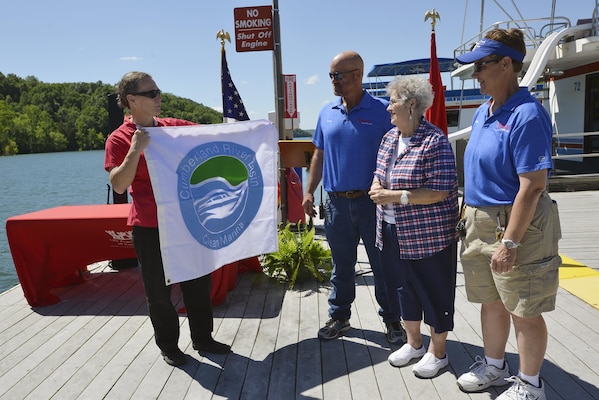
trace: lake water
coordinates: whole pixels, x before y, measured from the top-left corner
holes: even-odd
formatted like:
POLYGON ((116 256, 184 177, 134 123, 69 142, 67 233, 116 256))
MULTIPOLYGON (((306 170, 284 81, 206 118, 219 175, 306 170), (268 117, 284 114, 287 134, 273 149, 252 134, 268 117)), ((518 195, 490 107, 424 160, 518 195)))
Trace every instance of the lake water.
MULTIPOLYGON (((58 206, 67 205, 107 204, 109 178, 103 167, 104 151, 94 151, 54 153, 0 157, 0 234, 0 294, 19 283, 6 236, 6 219, 13 216, 58 206)), ((303 183, 307 182, 305 168, 303 174, 303 183)), ((318 204, 319 192, 318 190, 316 194, 318 204)))
POLYGON ((0 227, 0 293, 19 283, 14 266, 6 235, 6 218, 43 209, 64 205, 107 204, 109 178, 103 167, 104 151, 95 151, 54 153, 10 156, 0 157, 0 219, 2 223, 0 227))

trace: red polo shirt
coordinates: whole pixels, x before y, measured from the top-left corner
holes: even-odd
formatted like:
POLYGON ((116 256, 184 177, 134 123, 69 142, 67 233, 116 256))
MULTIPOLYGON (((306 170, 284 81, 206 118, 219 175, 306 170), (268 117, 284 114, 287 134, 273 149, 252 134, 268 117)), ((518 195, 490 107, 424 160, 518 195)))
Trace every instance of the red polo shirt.
MULTIPOLYGON (((135 177, 130 187, 130 193, 132 200, 131 209, 128 218, 128 225, 132 226, 153 227, 158 227, 157 208, 155 199, 144 154, 142 153, 140 158, 135 177)), ((107 171, 122 164, 130 148, 133 135, 136 129, 136 125, 127 118, 122 125, 110 134, 106 142, 104 167, 107 171)), ((172 118, 155 118, 156 126, 176 126, 197 125, 189 121, 172 118)))

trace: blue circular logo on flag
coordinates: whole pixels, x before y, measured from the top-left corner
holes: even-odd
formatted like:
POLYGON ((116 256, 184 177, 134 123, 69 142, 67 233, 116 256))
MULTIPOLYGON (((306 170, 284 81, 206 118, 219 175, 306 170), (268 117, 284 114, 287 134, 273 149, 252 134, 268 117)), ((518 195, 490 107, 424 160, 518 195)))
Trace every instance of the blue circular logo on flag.
POLYGON ((187 228, 197 242, 209 249, 215 250, 226 247, 236 241, 247 228, 258 212, 262 201, 264 184, 255 152, 247 147, 231 142, 211 142, 193 148, 181 161, 177 169, 178 183, 178 196, 181 212, 187 228))

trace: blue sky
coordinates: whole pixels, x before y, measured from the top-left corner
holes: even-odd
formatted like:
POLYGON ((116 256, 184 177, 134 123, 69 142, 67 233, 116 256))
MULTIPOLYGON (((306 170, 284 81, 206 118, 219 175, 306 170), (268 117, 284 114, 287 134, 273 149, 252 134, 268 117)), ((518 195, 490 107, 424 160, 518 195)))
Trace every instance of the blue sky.
MULTIPOLYGON (((44 82, 98 82, 116 84, 124 73, 135 69, 151 73, 162 90, 221 110, 220 65, 220 46, 215 33, 224 28, 234 38, 233 8, 272 5, 272 1, 224 0, 207 1, 191 0, 166 1, 150 0, 106 0, 102 1, 62 0, 20 0, 5 2, 2 7, 2 22, 0 26, 0 72, 22 77, 33 76, 44 82)), ((441 15, 436 27, 438 57, 452 57, 463 36, 470 39, 478 32, 480 17, 480 2, 463 0, 433 0, 416 2, 411 0, 347 0, 343 1, 311 0, 279 0, 281 28, 283 74, 297 74, 297 99, 302 129, 314 129, 320 107, 334 99, 327 73, 331 58, 340 51, 350 49, 358 51, 365 60, 365 75, 374 64, 429 57, 430 21, 424 22, 425 11, 435 8, 441 15)), ((273 80, 273 54, 269 51, 236 53, 234 42, 226 45, 229 68, 251 119, 266 118, 275 107, 273 80)), ((591 0, 558 1, 555 14, 569 18, 574 24, 578 18, 590 18, 595 2, 591 0)), ((524 18, 549 16, 552 2, 548 0, 518 1, 524 18)), ((507 19, 494 2, 486 0, 484 27, 496 21, 507 19)), ((518 19, 510 1, 503 1, 505 10, 518 19)))

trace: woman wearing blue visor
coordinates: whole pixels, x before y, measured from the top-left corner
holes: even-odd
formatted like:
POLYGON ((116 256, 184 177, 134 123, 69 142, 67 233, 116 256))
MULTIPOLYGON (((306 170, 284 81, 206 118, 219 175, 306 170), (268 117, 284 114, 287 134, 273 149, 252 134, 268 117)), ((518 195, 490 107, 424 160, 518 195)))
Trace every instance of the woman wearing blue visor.
POLYGON ((561 232, 557 207, 546 191, 548 174, 551 169, 552 129, 548 113, 525 87, 519 87, 518 76, 522 70, 526 50, 522 31, 497 29, 490 32, 469 52, 457 57, 459 64, 474 64, 473 78, 478 80, 481 93, 492 97, 475 112, 472 123, 472 132, 464 154, 464 198, 462 242, 460 256, 469 301, 481 304, 481 323, 485 357, 477 357, 469 371, 459 377, 457 383, 463 391, 474 392, 512 383, 497 399, 545 399, 544 383, 539 376, 547 346, 548 332, 542 313, 554 310, 558 285, 558 267, 562 264, 557 250, 561 232), (504 354, 512 322, 520 356, 517 375, 512 377, 504 354))

